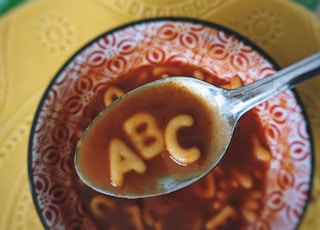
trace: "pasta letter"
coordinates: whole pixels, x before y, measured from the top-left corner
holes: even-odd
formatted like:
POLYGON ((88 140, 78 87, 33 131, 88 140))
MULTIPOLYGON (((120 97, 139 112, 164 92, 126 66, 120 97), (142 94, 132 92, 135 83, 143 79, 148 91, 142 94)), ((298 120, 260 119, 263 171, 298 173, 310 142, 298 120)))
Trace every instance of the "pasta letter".
POLYGON ((229 218, 233 218, 237 215, 236 211, 233 207, 229 206, 225 206, 218 214, 212 217, 207 221, 206 226, 207 229, 216 229, 220 226, 223 226, 227 222, 229 218))
POLYGON ((127 120, 124 124, 124 128, 126 132, 130 137, 131 140, 135 146, 139 151, 142 157, 147 160, 154 157, 163 151, 164 147, 163 138, 161 130, 157 127, 155 119, 150 114, 143 112, 139 112, 127 120))
POLYGON ((229 83, 221 85, 220 87, 227 89, 235 89, 240 87, 244 85, 243 84, 242 81, 240 77, 236 75, 235 77, 234 75, 233 79, 232 77, 229 83))
POLYGON ((120 89, 116 87, 115 88, 114 86, 109 88, 105 91, 104 96, 104 102, 105 106, 108 106, 109 105, 115 100, 124 94, 124 92, 120 89))
POLYGON ((136 171, 137 173, 141 174, 145 173, 146 169, 146 165, 145 164, 125 143, 119 139, 116 138, 111 140, 110 145, 110 176, 111 184, 116 187, 121 185, 123 184, 124 174, 132 170, 136 171))
POLYGON ((182 114, 176 116, 170 120, 165 130, 165 142, 167 149, 169 152, 174 161, 181 164, 188 164, 192 163, 196 161, 200 158, 200 151, 197 147, 193 147, 186 149, 181 147, 177 138, 177 133, 180 128, 192 126, 192 125, 194 121, 192 116, 186 114, 182 114))
POLYGON ((90 202, 90 208, 93 214, 94 215, 99 218, 103 219, 107 216, 111 216, 111 214, 116 208, 116 203, 111 199, 106 196, 102 195, 96 195, 98 196, 94 196, 90 202))

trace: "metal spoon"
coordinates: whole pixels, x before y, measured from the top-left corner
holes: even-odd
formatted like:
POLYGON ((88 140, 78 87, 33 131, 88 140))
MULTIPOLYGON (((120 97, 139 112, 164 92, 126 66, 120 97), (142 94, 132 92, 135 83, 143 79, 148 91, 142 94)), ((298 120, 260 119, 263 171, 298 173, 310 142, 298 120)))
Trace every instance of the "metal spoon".
MULTIPOLYGON (((255 106, 287 90, 308 79, 320 74, 320 53, 316 53, 288 67, 277 72, 273 75, 237 89, 230 90, 219 88, 195 78, 183 77, 170 77, 155 81, 140 87, 128 93, 121 97, 103 111, 97 117, 87 128, 79 142, 75 155, 75 167, 78 174, 84 183, 96 190, 102 193, 113 196, 129 198, 141 198, 159 195, 171 192, 180 189, 197 181, 211 171, 217 165, 224 155, 231 141, 233 133, 241 116, 255 106), (125 103, 131 97, 138 94, 143 95, 144 91, 157 88, 160 85, 170 85, 176 84, 188 89, 196 96, 200 95, 204 101, 208 102, 212 110, 218 111, 220 115, 225 121, 219 125, 221 129, 228 130, 227 134, 220 143, 219 151, 215 153, 214 149, 212 149, 212 155, 207 162, 205 167, 203 167, 195 173, 182 176, 169 174, 161 178, 156 178, 158 182, 141 190, 137 189, 133 193, 130 188, 126 187, 119 188, 110 186, 97 186, 92 179, 85 174, 79 161, 81 154, 89 154, 82 151, 84 142, 89 134, 94 135, 91 128, 99 125, 99 121, 103 119, 109 119, 110 113, 118 104, 125 103)), ((104 129, 108 132, 108 126, 104 129)))

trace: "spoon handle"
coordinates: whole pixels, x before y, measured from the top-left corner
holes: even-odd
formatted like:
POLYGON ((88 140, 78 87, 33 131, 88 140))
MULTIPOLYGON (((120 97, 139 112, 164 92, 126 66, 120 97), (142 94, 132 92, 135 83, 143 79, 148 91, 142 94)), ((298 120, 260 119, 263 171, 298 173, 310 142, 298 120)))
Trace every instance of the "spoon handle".
POLYGON ((314 77, 318 74, 320 74, 320 52, 307 57, 292 65, 277 72, 269 77, 264 78, 260 80, 237 89, 231 90, 225 90, 224 93, 226 96, 232 98, 236 101, 234 109, 231 112, 235 114, 239 117, 252 108, 261 103, 291 88, 292 88, 306 80, 314 77))

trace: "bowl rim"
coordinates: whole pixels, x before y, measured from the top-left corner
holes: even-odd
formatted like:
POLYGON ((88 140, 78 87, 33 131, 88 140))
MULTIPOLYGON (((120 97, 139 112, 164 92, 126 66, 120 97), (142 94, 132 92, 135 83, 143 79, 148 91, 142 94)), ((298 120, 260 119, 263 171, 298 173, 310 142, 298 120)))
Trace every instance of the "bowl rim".
MULTIPOLYGON (((234 37, 239 41, 252 48, 264 59, 269 62, 272 67, 277 71, 281 69, 281 68, 273 58, 264 50, 253 41, 241 34, 223 25, 206 20, 186 17, 167 16, 169 17, 155 17, 137 20, 117 26, 104 32, 97 36, 91 39, 83 45, 67 59, 54 75, 52 79, 51 79, 42 95, 35 111, 29 134, 28 150, 27 155, 29 189, 31 193, 34 206, 42 224, 45 229, 50 229, 41 210, 37 194, 36 195, 35 188, 32 164, 33 156, 33 149, 35 130, 40 114, 48 95, 57 79, 74 59, 91 45, 95 43, 100 39, 104 37, 130 27, 145 24, 156 22, 173 22, 192 23, 225 32, 229 35, 234 37)), ((297 103, 300 107, 302 115, 306 124, 306 132, 308 133, 310 146, 310 176, 309 174, 310 181, 308 185, 308 191, 306 195, 306 199, 302 211, 301 215, 295 227, 298 229, 305 215, 308 204, 310 202, 313 185, 315 158, 314 141, 310 124, 309 118, 306 112, 305 106, 296 90, 297 89, 290 89, 297 103)))

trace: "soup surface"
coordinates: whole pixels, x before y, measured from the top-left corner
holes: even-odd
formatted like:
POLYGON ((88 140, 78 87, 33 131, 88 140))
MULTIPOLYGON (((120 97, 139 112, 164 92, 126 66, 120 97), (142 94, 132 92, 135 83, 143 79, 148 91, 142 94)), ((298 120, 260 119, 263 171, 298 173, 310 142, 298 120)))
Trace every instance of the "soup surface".
MULTIPOLYGON (((176 183, 187 181, 203 173, 214 164, 220 153, 224 151, 226 144, 231 137, 230 129, 224 117, 220 115, 214 100, 206 101, 207 97, 211 99, 209 90, 205 94, 203 89, 189 89, 179 82, 163 81, 157 84, 138 92, 134 92, 123 98, 102 113, 89 128, 79 143, 78 155, 76 165, 80 175, 91 186, 100 190, 106 190, 120 196, 136 196, 169 191, 176 190, 176 183)), ((139 69, 131 74, 139 74, 139 69)))
MULTIPOLYGON (((149 198, 128 200, 100 194, 90 189, 79 180, 79 195, 83 198, 85 209, 90 213, 100 229, 246 229, 247 225, 255 222, 264 207, 265 201, 264 192, 266 184, 266 175, 271 155, 266 143, 259 119, 254 111, 249 111, 241 120, 227 154, 213 171, 199 181, 183 189, 165 195, 149 198)), ((138 181, 149 173, 154 174, 165 172, 159 166, 169 165, 169 171, 179 169, 187 170, 197 168, 205 157, 194 158, 189 162, 183 162, 183 159, 173 159, 170 153, 163 151, 148 159, 131 141, 132 137, 126 133, 124 124, 119 132, 118 121, 129 121, 132 116, 136 120, 151 121, 152 127, 155 123, 160 135, 165 139, 165 130, 172 119, 181 114, 190 115, 194 118, 194 122, 206 122, 211 114, 202 109, 206 106, 196 106, 198 98, 181 96, 177 94, 174 98, 182 105, 183 110, 176 110, 174 106, 167 108, 167 102, 173 98, 166 94, 162 103, 156 105, 163 107, 161 114, 154 114, 154 109, 141 106, 147 101, 152 102, 159 97, 145 97, 143 103, 136 100, 137 109, 130 108, 120 116, 114 116, 115 120, 105 121, 114 124, 114 130, 103 130, 103 126, 96 126, 97 130, 96 141, 100 143, 102 139, 109 137, 104 146, 97 145, 97 151, 86 156, 88 174, 92 173, 99 183, 103 181, 104 186, 119 188, 129 185, 141 192, 146 181, 138 181), (117 144, 124 145, 126 150, 139 158, 145 165, 145 169, 134 170, 130 168, 130 172, 120 173, 123 177, 121 182, 117 184, 110 183, 110 173, 108 166, 110 159, 106 153, 115 137, 117 144)), ((186 76, 195 77, 225 88, 236 88, 242 85, 241 79, 236 76, 228 81, 219 79, 213 74, 191 65, 183 64, 163 64, 155 67, 144 66, 139 69, 133 70, 114 80, 100 90, 92 107, 92 111, 85 114, 83 121, 87 122, 101 111, 114 100, 123 94, 139 86, 160 78, 171 76, 186 76)), ((179 146, 185 149, 195 147, 201 150, 200 156, 206 156, 205 145, 213 135, 212 129, 217 126, 204 126, 198 130, 193 130, 192 126, 182 127, 178 136, 189 136, 184 141, 178 137, 179 146), (190 145, 188 140, 192 140, 192 144, 190 145)), ((147 125, 138 126, 136 132, 141 132, 146 130, 147 125)), ((146 144, 157 143, 155 136, 144 143, 146 144)), ((95 138, 91 136, 87 140, 93 143, 95 138)), ((157 135, 155 131, 151 136, 157 135)), ((171 93, 176 93, 175 89, 171 93)))

